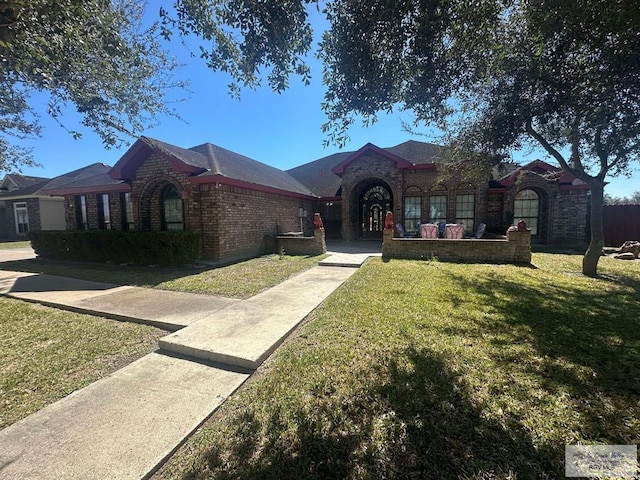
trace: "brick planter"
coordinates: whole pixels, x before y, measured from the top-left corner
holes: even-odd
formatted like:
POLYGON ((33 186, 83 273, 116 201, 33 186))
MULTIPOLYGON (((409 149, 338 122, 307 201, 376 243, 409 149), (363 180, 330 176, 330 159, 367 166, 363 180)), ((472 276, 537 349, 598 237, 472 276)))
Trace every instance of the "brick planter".
POLYGON ((316 256, 326 253, 325 233, 324 229, 315 229, 313 237, 293 236, 276 236, 278 253, 284 250, 285 254, 292 255, 301 255, 316 256))
POLYGON ((383 259, 406 259, 429 260, 436 257, 439 261, 469 263, 483 263, 502 264, 506 263, 521 264, 529 264, 531 260, 530 231, 523 232, 513 231, 507 232, 507 238, 498 240, 461 239, 457 240, 447 239, 393 238, 393 230, 385 230, 383 237, 382 255, 383 259))

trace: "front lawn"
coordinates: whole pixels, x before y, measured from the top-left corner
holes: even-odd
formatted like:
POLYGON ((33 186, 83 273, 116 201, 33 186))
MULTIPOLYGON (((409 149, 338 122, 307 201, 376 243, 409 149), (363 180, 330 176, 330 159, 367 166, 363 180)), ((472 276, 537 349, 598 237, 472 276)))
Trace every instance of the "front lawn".
POLYGON ((7 298, 0 298, 0 430, 53 402, 117 370, 157 348, 157 340, 168 332, 152 327, 130 323, 125 323, 87 315, 82 315, 7 298))
POLYGON ((581 256, 535 253, 532 267, 472 265, 373 259, 311 315, 309 320, 268 360, 247 385, 221 407, 158 474, 157 478, 184 479, 296 479, 359 478, 510 479, 564 478, 564 444, 636 444, 640 428, 640 263, 602 259, 599 280, 580 275, 581 256))
POLYGON ((129 285, 203 294, 219 295, 237 298, 247 298, 276 285, 296 274, 315 266, 326 255, 313 257, 269 255, 222 267, 192 268, 162 268, 108 265, 95 263, 87 264, 34 259, 0 263, 0 269, 50 274, 121 285, 129 285))
POLYGON ((30 248, 30 241, 0 241, 0 249, 9 249, 26 248, 30 248))

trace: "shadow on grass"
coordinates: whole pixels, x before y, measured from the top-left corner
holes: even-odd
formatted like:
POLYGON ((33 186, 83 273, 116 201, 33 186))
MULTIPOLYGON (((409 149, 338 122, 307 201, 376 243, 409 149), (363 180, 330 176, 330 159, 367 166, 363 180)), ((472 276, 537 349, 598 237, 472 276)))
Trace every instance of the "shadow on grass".
POLYGON ((4 270, 46 274, 71 277, 86 280, 109 283, 117 285, 143 285, 156 286, 165 282, 200 273, 215 268, 213 267, 191 267, 187 268, 165 267, 150 267, 123 265, 115 265, 96 263, 84 263, 65 261, 48 260, 36 258, 24 260, 8 261, 0 263, 0 270, 4 270))
POLYGON ((449 369, 447 361, 431 351, 411 349, 397 353, 399 359, 374 366, 376 382, 351 395, 336 392, 330 382, 317 392, 306 392, 304 404, 281 406, 281 397, 273 398, 264 411, 257 413, 252 405, 224 420, 226 428, 193 468, 183 473, 182 479, 210 478, 227 479, 271 479, 384 478, 407 479, 426 478, 449 479, 472 478, 546 478, 548 471, 559 477, 563 469, 559 452, 532 445, 531 437, 517 424, 501 425, 483 415, 481 406, 474 404, 464 378, 449 369))
MULTIPOLYGON (((640 276, 620 274, 610 275, 597 281, 594 288, 581 283, 584 279, 576 277, 576 282, 540 282, 540 278, 527 278, 531 273, 521 270, 522 283, 508 280, 498 275, 490 275, 483 277, 454 279, 461 289, 486 306, 487 312, 505 320, 483 323, 475 332, 479 337, 489 331, 492 336, 494 360, 500 369, 529 376, 536 379, 546 391, 560 395, 567 391, 580 406, 579 432, 573 432, 580 440, 609 444, 637 444, 640 385, 640 276), (509 347, 520 344, 530 346, 540 361, 528 361, 509 347)), ((460 330, 448 327, 448 334, 472 336, 473 332, 460 330)))

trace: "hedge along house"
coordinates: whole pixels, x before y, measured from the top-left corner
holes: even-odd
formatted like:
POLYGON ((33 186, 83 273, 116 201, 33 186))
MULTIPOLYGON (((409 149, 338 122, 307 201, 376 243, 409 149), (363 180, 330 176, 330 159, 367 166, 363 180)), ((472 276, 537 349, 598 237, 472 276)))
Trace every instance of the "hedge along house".
POLYGON ((49 196, 48 190, 92 176, 99 172, 108 172, 110 168, 105 164, 96 163, 54 178, 32 177, 8 173, 0 184, 0 238, 6 238, 14 240, 25 240, 29 231, 50 230, 66 230, 64 202, 62 198, 49 196))
POLYGON ((313 212, 321 212, 327 236, 351 241, 363 239, 381 239, 387 210, 410 232, 416 231, 421 222, 463 223, 470 234, 482 221, 491 230, 504 234, 509 225, 523 218, 532 228, 532 239, 544 243, 583 244, 588 202, 588 187, 545 162, 536 161, 520 167, 512 167, 505 176, 468 179, 450 174, 445 181, 439 176, 440 146, 412 140, 387 149, 368 144, 357 151, 337 153, 286 171, 280 170, 209 143, 186 149, 141 136, 111 170, 50 190, 50 194, 64 196, 67 229, 171 230, 189 230, 201 233, 203 257, 217 261, 227 261, 259 255, 266 250, 266 238, 301 229, 311 236, 313 212))
POLYGON ((316 197, 310 189, 283 171, 209 143, 186 149, 146 137, 140 137, 108 173, 51 190, 50 194, 64 196, 68 229, 108 229, 154 231, 171 230, 189 230, 201 233, 202 257, 216 261, 227 261, 259 255, 266 250, 266 238, 290 231, 299 231, 301 224, 306 235, 311 235, 313 227, 311 220, 316 197), (308 213, 301 222, 300 212, 308 213))
POLYGON ((441 147, 429 143, 408 141, 393 147, 381 148, 369 143, 356 152, 338 153, 287 171, 322 198, 316 205, 316 210, 322 214, 328 237, 341 237, 348 241, 360 239, 382 239, 385 211, 391 211, 407 232, 416 232, 420 223, 463 223, 468 234, 472 233, 480 223, 486 223, 488 231, 504 234, 507 228, 523 218, 532 229, 532 241, 540 243, 567 244, 578 245, 584 243, 589 190, 587 185, 557 168, 538 160, 523 166, 504 165, 500 170, 509 172, 503 176, 495 175, 484 178, 467 179, 455 174, 443 176, 438 171, 444 161, 440 157, 441 147))

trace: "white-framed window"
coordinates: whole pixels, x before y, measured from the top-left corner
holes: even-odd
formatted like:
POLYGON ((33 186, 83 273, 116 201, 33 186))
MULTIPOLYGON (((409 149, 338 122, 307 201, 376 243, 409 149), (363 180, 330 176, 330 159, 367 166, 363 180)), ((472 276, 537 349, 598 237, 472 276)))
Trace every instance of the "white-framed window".
POLYGON ((26 202, 15 202, 14 205, 14 215, 15 221, 16 233, 20 235, 26 235, 29 231, 29 225, 28 210, 26 202))
POLYGON ((514 200, 514 224, 523 219, 531 230, 531 235, 538 235, 539 211, 539 196, 535 191, 528 189, 519 191, 514 200))
POLYGON ((447 195, 431 195, 429 198, 429 222, 437 224, 442 222, 446 222, 447 212, 447 195))
POLYGON ((465 233, 474 233, 475 213, 475 194, 456 194, 456 223, 465 225, 465 233))

